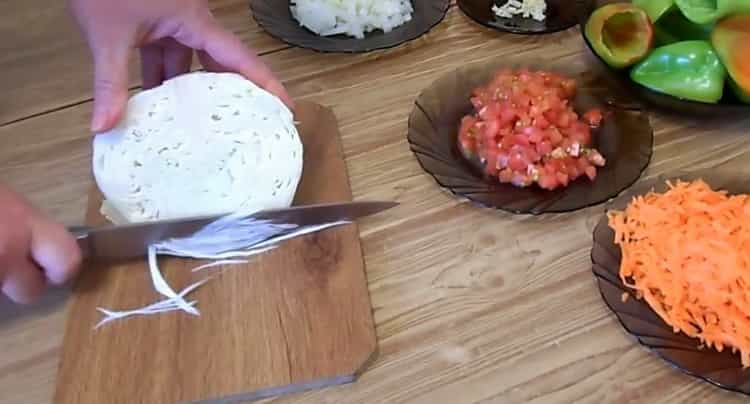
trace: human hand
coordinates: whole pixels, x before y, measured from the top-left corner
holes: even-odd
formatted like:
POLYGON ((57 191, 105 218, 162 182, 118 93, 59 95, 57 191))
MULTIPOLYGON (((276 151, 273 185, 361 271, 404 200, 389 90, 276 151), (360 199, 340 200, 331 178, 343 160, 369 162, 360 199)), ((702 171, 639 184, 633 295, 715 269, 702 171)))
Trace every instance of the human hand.
POLYGON ((17 303, 26 304, 34 302, 46 288, 48 284, 60 285, 68 281, 77 273, 81 260, 81 252, 74 237, 61 225, 46 217, 35 209, 23 198, 0 185, 0 284, 2 293, 17 303))
POLYGON ((117 124, 121 118, 128 99, 128 58, 132 49, 140 49, 142 69, 143 87, 147 89, 161 84, 163 80, 188 72, 195 52, 204 68, 213 72, 234 72, 240 74, 278 97, 292 109, 293 104, 281 82, 276 79, 268 67, 234 35, 221 27, 212 15, 205 0, 70 0, 71 10, 89 44, 93 55, 95 67, 94 90, 94 107, 91 130, 97 132, 109 130, 117 124))

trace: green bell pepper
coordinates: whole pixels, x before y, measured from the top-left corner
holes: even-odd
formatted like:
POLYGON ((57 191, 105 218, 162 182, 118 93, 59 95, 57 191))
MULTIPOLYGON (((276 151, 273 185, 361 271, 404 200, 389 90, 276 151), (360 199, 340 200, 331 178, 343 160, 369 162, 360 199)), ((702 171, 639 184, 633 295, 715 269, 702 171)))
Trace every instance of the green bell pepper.
POLYGON ((630 3, 611 3, 596 9, 591 15, 585 25, 584 34, 596 54, 611 67, 618 69, 629 67, 644 59, 652 48, 654 39, 652 23, 644 10, 630 3))
POLYGON ((632 4, 641 8, 645 11, 651 20, 652 23, 656 23, 664 14, 675 9, 675 0, 632 0, 632 4))
POLYGON ((675 8, 664 13, 656 23, 654 27, 657 47, 677 42, 689 40, 709 40, 713 29, 713 24, 698 25, 692 22, 685 17, 680 10, 675 8))
POLYGON ((750 13, 750 0, 675 0, 676 4, 688 20, 701 25, 714 23, 722 18, 733 14, 746 13, 750 13))
POLYGON ((655 91, 690 100, 707 103, 717 103, 722 97, 727 73, 719 58, 708 41, 682 41, 654 49, 648 57, 633 68, 630 74, 633 81, 655 91))

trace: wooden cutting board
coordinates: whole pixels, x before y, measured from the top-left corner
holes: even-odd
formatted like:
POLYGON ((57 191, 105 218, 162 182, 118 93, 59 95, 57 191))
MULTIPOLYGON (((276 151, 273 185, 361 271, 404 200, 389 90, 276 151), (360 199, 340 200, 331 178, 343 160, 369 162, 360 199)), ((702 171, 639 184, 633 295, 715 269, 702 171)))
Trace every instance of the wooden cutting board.
MULTIPOLYGON (((167 282, 177 291, 198 280, 210 275, 214 278, 190 296, 198 301, 199 317, 180 312, 120 320, 93 330, 101 317, 95 308, 128 309, 153 303, 161 298, 153 289, 144 259, 118 266, 85 268, 75 287, 67 324, 54 399, 56 403, 87 404, 117 403, 240 402, 315 388, 352 382, 376 353, 376 338, 357 226, 352 224, 290 241, 248 264, 193 273, 189 270, 202 262, 161 258, 161 267, 167 282)), ((352 196, 340 145, 336 118, 330 110, 315 104, 299 103, 296 114, 305 150, 304 172, 294 204, 324 203, 351 200, 352 196)), ((99 212, 101 194, 93 190, 90 199, 87 222, 93 226, 105 223, 99 212)))

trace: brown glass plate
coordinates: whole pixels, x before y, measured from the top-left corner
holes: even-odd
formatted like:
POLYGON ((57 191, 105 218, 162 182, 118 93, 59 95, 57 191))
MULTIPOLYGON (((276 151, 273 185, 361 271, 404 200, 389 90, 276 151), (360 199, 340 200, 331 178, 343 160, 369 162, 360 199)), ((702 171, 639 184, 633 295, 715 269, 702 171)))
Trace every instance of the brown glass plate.
POLYGON ((611 67, 595 52, 591 43, 584 34, 586 25, 591 13, 598 8, 607 4, 624 2, 620 0, 596 0, 588 13, 581 20, 580 29, 583 40, 593 61, 598 65, 597 69, 610 81, 630 94, 634 98, 645 101, 649 106, 662 111, 694 116, 711 117, 746 114, 750 113, 750 104, 744 103, 739 100, 727 85, 724 90, 724 97, 717 103, 707 103, 690 100, 655 91, 634 81, 630 78, 629 69, 615 69, 611 67))
POLYGON ((363 40, 344 35, 322 37, 304 27, 292 16, 290 9, 290 2, 286 0, 250 0, 250 7, 256 21, 265 31, 280 40, 291 45, 323 52, 354 53, 359 53, 394 47, 422 36, 443 20, 450 5, 450 0, 411 0, 414 8, 412 20, 397 28, 387 33, 378 30, 368 33, 363 40))
POLYGON ((609 102, 610 92, 597 77, 589 73, 581 74, 571 70, 570 63, 507 56, 495 62, 464 67, 438 79, 418 97, 409 119, 408 142, 422 168, 433 177, 439 185, 456 194, 484 206, 521 214, 535 214, 567 212, 602 203, 614 197, 637 181, 643 171, 648 165, 652 155, 653 133, 647 114, 634 105, 628 109, 609 102), (555 71, 576 79, 578 86, 578 94, 574 101, 574 108, 579 112, 598 106, 608 114, 601 127, 591 132, 595 145, 607 160, 607 165, 600 169, 595 182, 582 178, 570 183, 568 187, 548 192, 536 186, 521 188, 488 179, 476 168, 460 155, 457 145, 457 137, 461 118, 472 111, 469 98, 473 89, 487 82, 500 67, 541 69, 555 71))
MULTIPOLYGON (((614 242, 614 232, 608 225, 605 214, 594 230, 591 257, 594 273, 602 296, 606 304, 614 313, 626 331, 636 338, 638 342, 652 351, 672 366, 687 374, 728 390, 750 394, 750 370, 743 370, 739 356, 734 354, 728 348, 721 353, 709 348, 699 349, 700 342, 681 333, 677 334, 655 313, 645 301, 636 299, 634 293, 623 284, 619 276, 619 270, 621 259, 621 250, 614 242), (623 292, 630 295, 626 301, 622 301, 623 292)), ((750 193, 750 177, 736 173, 730 173, 712 170, 706 170, 668 176, 672 179, 692 180, 701 178, 715 189, 724 189, 731 193, 750 193)), ((635 195, 642 195, 651 190, 662 192, 667 190, 666 182, 667 177, 662 176, 639 184, 611 202, 609 209, 623 210, 635 195)))
POLYGON ((468 16, 482 25, 502 31, 517 34, 545 34, 563 31, 579 24, 581 18, 590 13, 592 0, 547 0, 547 6, 546 17, 544 21, 537 21, 533 19, 518 16, 511 18, 503 18, 496 16, 492 10, 493 5, 503 6, 508 0, 458 0, 457 3, 462 11, 468 16))

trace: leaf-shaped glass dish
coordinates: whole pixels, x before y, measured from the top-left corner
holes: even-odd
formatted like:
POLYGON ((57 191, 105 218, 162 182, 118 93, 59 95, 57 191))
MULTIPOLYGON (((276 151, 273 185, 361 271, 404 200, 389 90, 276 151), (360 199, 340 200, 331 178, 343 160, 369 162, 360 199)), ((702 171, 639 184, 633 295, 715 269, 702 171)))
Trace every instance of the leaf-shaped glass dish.
POLYGON ((519 214, 535 214, 568 212, 605 202, 614 197, 636 182, 649 163, 652 155, 653 133, 647 114, 634 104, 627 106, 612 97, 610 89, 602 85, 599 78, 589 73, 579 73, 567 61, 532 59, 506 56, 491 63, 484 63, 463 67, 438 79, 418 97, 409 119, 408 142, 422 168, 436 179, 438 184, 455 194, 464 197, 485 207, 495 208, 519 214), (488 82, 497 70, 504 67, 538 69, 558 72, 576 80, 578 88, 573 107, 579 114, 593 107, 603 108, 606 117, 600 127, 592 131, 593 144, 607 160, 606 166, 600 168, 594 182, 581 178, 560 189, 548 191, 535 186, 521 188, 487 178, 463 157, 458 149, 457 138, 461 118, 472 111, 470 96, 473 89, 488 82))
POLYGON ((321 52, 340 53, 361 53, 394 47, 422 36, 443 20, 450 5, 450 0, 412 0, 414 10, 412 20, 398 27, 387 33, 378 30, 368 33, 363 40, 344 35, 326 36, 320 36, 304 27, 292 16, 289 0, 250 0, 250 7, 256 22, 269 34, 288 44, 321 52))
MULTIPOLYGON (((642 344, 678 370, 728 390, 750 394, 750 370, 743 370, 739 355, 732 354, 730 348, 720 352, 710 348, 698 348, 701 342, 682 333, 674 333, 671 327, 662 320, 645 301, 636 299, 634 292, 623 284, 619 276, 621 257, 621 248, 614 243, 614 233, 608 224, 605 214, 594 230, 591 257, 595 277, 603 299, 609 308, 616 316, 626 331, 632 335, 642 344), (628 293, 628 297, 623 303, 623 293, 628 293)), ((731 193, 750 193, 750 176, 713 170, 702 170, 689 173, 677 173, 668 177, 662 176, 642 182, 612 201, 608 209, 621 210, 625 208, 634 196, 645 194, 650 191, 665 192, 667 179, 679 179, 688 180, 703 179, 714 189, 724 189, 731 193)))
POLYGON ((506 32, 531 35, 536 34, 547 34, 562 31, 577 25, 582 17, 590 13, 592 0, 546 0, 547 8, 544 21, 538 21, 531 18, 525 18, 518 16, 507 18, 498 17, 491 8, 495 5, 502 6, 508 0, 458 0, 457 4, 464 13, 478 23, 487 27, 506 32))

